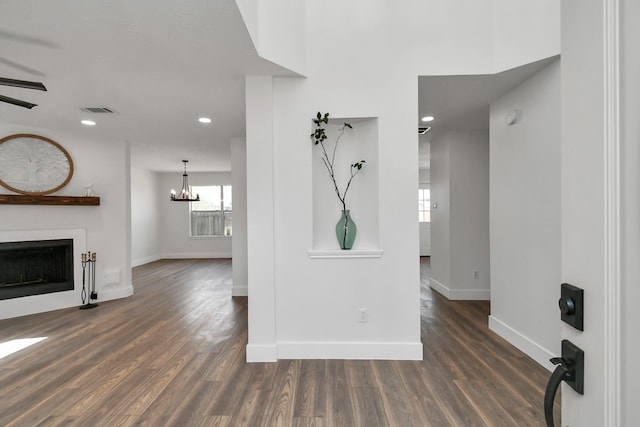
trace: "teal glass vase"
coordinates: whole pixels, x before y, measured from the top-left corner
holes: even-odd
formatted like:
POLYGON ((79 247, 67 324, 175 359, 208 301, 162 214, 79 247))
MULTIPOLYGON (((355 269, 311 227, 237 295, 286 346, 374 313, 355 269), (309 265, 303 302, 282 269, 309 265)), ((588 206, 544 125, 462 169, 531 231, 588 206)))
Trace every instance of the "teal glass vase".
POLYGON ((356 236, 356 232, 357 228, 355 224, 350 215, 350 210, 342 210, 341 216, 336 226, 336 236, 341 249, 344 250, 350 250, 352 247, 356 236))

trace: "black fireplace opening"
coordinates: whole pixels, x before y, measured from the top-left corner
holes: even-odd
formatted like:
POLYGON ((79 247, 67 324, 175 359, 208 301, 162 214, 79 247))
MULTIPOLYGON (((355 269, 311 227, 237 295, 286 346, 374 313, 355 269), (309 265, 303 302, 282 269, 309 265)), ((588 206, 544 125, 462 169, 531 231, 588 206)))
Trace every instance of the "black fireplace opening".
POLYGON ((13 242, 0 242, 0 300, 57 292, 74 290, 73 247, 73 239, 13 242))

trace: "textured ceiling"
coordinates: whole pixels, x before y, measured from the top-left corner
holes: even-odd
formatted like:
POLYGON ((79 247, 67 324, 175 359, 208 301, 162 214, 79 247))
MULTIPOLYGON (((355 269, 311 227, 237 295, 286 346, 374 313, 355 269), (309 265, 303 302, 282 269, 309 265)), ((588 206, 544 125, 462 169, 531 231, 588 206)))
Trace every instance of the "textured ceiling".
POLYGON ((132 165, 158 171, 174 171, 182 168, 181 159, 190 159, 189 171, 229 170, 229 139, 245 135, 244 115, 244 76, 252 74, 292 75, 288 71, 258 57, 233 0, 190 0, 186 1, 148 0, 83 1, 59 0, 48 2, 32 0, 2 0, 0 18, 0 76, 17 79, 42 81, 49 91, 43 92, 0 86, 0 94, 40 104, 32 110, 0 103, 0 121, 76 133, 88 138, 109 141, 130 141, 132 148, 132 165), (83 113, 81 107, 105 106, 115 110, 116 115, 83 113), (79 124, 84 117, 95 120, 98 125, 89 128, 79 124), (202 116, 212 117, 211 125, 199 124, 197 119, 202 116))

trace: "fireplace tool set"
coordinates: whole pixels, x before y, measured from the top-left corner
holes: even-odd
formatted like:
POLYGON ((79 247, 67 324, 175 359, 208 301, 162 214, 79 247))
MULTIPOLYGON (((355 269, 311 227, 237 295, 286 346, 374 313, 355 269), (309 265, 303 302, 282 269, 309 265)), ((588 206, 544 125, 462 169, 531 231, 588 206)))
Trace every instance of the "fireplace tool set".
POLYGON ((91 302, 91 300, 97 300, 98 297, 95 288, 95 273, 96 253, 94 252, 81 253, 82 267, 82 289, 81 296, 83 305, 78 308, 83 309, 90 309, 98 306, 97 302, 91 302))

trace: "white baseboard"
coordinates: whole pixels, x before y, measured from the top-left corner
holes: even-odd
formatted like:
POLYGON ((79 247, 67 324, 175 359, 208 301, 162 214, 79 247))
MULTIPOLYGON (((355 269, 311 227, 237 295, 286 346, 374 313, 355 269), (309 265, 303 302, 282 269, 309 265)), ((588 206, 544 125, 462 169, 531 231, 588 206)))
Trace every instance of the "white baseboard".
POLYGON ((549 361, 549 359, 555 356, 549 351, 508 325, 492 316, 489 316, 489 328, 494 332, 523 352, 549 371, 553 371, 554 367, 549 361))
POLYGON ((132 267, 135 267, 153 262, 161 259, 163 258, 159 255, 152 255, 154 256, 143 257, 145 258, 140 258, 132 260, 132 267))
POLYGON ((132 260, 132 267, 136 267, 156 261, 163 259, 195 259, 218 258, 232 258, 231 253, 229 252, 208 252, 206 253, 167 253, 159 255, 155 255, 136 259, 132 260))
POLYGON ((103 288, 98 290, 98 302, 118 299, 125 298, 130 296, 134 294, 134 289, 132 285, 126 286, 111 286, 103 288))
POLYGON ((244 285, 246 286, 232 286, 232 296, 248 296, 248 286, 244 285))
POLYGON ((168 253, 162 254, 162 259, 190 259, 213 258, 232 258, 232 252, 180 252, 178 253, 168 253))
POLYGON ((279 342, 275 345, 262 345, 248 344, 246 348, 247 354, 246 359, 248 363, 255 362, 274 362, 280 359, 331 359, 354 360, 423 360, 423 347, 421 342, 411 343, 347 342, 279 342))
POLYGON ((257 362, 277 362, 277 349, 276 345, 268 345, 248 344, 246 347, 246 360, 248 363, 257 362))
POLYGON ((277 357, 280 359, 340 359, 363 360, 423 360, 423 347, 421 342, 400 342, 396 343, 382 342, 278 342, 277 347, 277 357))
POLYGON ((450 300, 490 300, 490 289, 451 289, 431 277, 429 280, 431 288, 444 296, 450 300))

